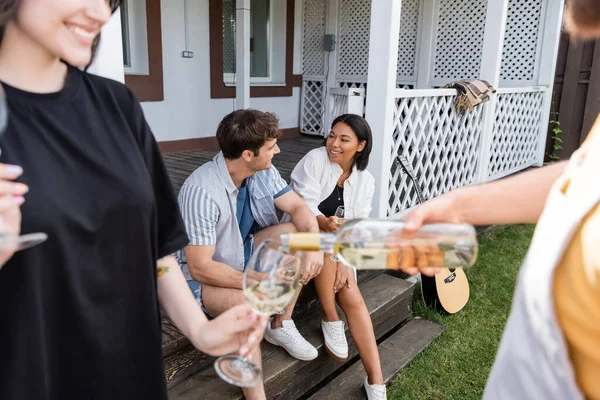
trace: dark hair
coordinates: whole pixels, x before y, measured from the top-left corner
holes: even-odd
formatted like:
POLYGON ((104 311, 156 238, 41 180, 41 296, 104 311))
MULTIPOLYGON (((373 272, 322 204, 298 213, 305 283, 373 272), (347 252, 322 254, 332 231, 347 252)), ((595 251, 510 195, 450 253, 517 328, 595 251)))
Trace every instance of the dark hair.
POLYGON ((251 109, 235 110, 223 118, 218 127, 216 135, 219 146, 225 158, 230 159, 238 159, 245 150, 252 150, 257 157, 260 149, 267 140, 277 139, 283 135, 279 127, 279 120, 275 114, 251 109))
POLYGON ((362 151, 356 153, 354 159, 353 166, 356 165, 357 169, 361 171, 365 170, 368 166, 369 158, 372 148, 372 134, 371 129, 367 121, 362 116, 355 114, 344 114, 337 117, 333 122, 331 126, 332 130, 337 123, 344 123, 350 127, 357 137, 359 143, 366 142, 365 146, 362 151))
MULTIPOLYGON (((3 39, 6 25, 12 20, 13 20, 17 13, 21 2, 21 0, 0 0, 0 45, 3 39)), ((100 42, 100 33, 94 40, 92 45, 90 63, 85 67, 86 71, 94 60, 96 52, 100 42)), ((109 0, 109 5, 113 14, 125 0, 109 0)))
POLYGON ((597 0, 566 0, 566 14, 565 25, 569 32, 575 36, 579 36, 583 38, 595 38, 600 36, 600 2, 597 0))

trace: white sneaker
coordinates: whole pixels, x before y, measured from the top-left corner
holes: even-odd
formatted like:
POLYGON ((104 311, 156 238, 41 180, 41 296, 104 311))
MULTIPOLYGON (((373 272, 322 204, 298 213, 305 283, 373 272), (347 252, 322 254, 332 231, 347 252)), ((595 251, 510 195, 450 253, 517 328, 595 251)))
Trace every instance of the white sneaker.
POLYGON ((346 338, 344 325, 343 321, 326 322, 322 320, 321 325, 324 337, 325 347, 326 349, 333 358, 339 361, 345 361, 348 357, 348 344, 346 338))
POLYGON ((387 400, 387 394, 385 385, 370 385, 368 382, 368 377, 365 377, 364 383, 364 387, 366 391, 368 400, 387 400))
POLYGON ((290 320, 282 320, 282 328, 271 329, 271 322, 267 326, 264 337, 266 341, 276 346, 283 347, 290 355, 299 360, 308 361, 317 358, 318 354, 317 349, 306 340, 302 336, 296 327, 294 321, 290 320))

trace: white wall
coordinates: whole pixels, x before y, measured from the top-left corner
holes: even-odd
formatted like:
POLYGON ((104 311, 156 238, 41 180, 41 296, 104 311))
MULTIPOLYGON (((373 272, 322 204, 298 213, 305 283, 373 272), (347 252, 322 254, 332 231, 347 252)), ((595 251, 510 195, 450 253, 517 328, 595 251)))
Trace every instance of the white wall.
POLYGON ((117 10, 112 16, 108 23, 102 28, 102 38, 99 47, 95 56, 94 61, 88 70, 88 72, 109 78, 120 82, 124 82, 124 71, 122 49, 120 10, 117 10))
MULTIPOLYGON (((162 0, 163 69, 164 79, 164 102, 148 102, 142 104, 147 119, 158 141, 165 141, 215 136, 217 125, 224 116, 235 109, 235 99, 210 99, 209 39, 208 0, 188 0, 190 43, 190 51, 194 51, 194 58, 188 59, 180 57, 185 45, 184 12, 183 1, 173 0, 162 0)), ((299 126, 300 88, 294 88, 292 97, 268 98, 250 98, 250 104, 252 108, 273 112, 279 116, 281 128, 294 128, 299 126)))

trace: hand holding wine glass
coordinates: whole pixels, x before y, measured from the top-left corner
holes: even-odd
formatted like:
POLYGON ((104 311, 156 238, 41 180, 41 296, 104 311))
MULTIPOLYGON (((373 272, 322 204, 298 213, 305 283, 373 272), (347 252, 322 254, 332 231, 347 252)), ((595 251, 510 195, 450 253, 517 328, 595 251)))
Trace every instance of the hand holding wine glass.
MULTIPOLYGON (((302 272, 301 258, 299 254, 285 253, 281 251, 279 242, 272 240, 264 240, 256 249, 244 271, 243 292, 250 306, 260 315, 269 316, 279 313, 286 307, 295 296, 302 272)), ((251 363, 244 357, 229 355, 218 358, 215 363, 215 368, 220 377, 228 383, 242 387, 252 387, 262 380, 262 372, 259 367, 251 363)))
MULTIPOLYGON (((23 172, 21 167, 13 165, 0 164, 0 269, 13 256, 14 252, 25 249, 40 243, 47 239, 47 235, 41 233, 19 236, 21 227, 21 214, 20 207, 25 202, 24 195, 28 192, 29 188, 22 183, 15 183, 14 180, 20 177, 23 172)), ((8 108, 4 91, 0 84, 0 137, 4 134, 8 123, 8 108)))
POLYGON ((345 222, 354 218, 354 213, 352 208, 347 206, 338 206, 335 213, 332 217, 332 221, 338 228, 345 222))

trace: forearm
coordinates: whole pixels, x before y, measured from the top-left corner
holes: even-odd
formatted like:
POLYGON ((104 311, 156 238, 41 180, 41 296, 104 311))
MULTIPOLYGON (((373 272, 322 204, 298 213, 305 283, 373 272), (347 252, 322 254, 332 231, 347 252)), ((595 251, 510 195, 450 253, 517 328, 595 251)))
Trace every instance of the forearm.
POLYGON ((295 209, 290 213, 292 217, 292 221, 296 228, 300 232, 319 232, 319 225, 317 222, 317 220, 308 207, 304 205, 295 209))
POLYGON ((212 260, 195 263, 194 261, 188 259, 188 265, 192 278, 204 284, 225 288, 242 289, 243 273, 226 264, 212 260))
POLYGON ((451 195, 455 196, 453 203, 456 208, 456 213, 461 221, 476 225, 506 224, 517 223, 533 223, 537 222, 543 210, 545 202, 551 187, 564 171, 567 162, 562 162, 553 165, 525 172, 516 176, 485 184, 458 189, 451 195))
POLYGON ((168 256, 158 261, 157 266, 157 282, 159 304, 173 322, 197 349, 203 345, 199 342, 198 334, 202 331, 201 326, 207 322, 207 318, 201 310, 188 287, 180 268, 177 262, 173 256, 168 256))

